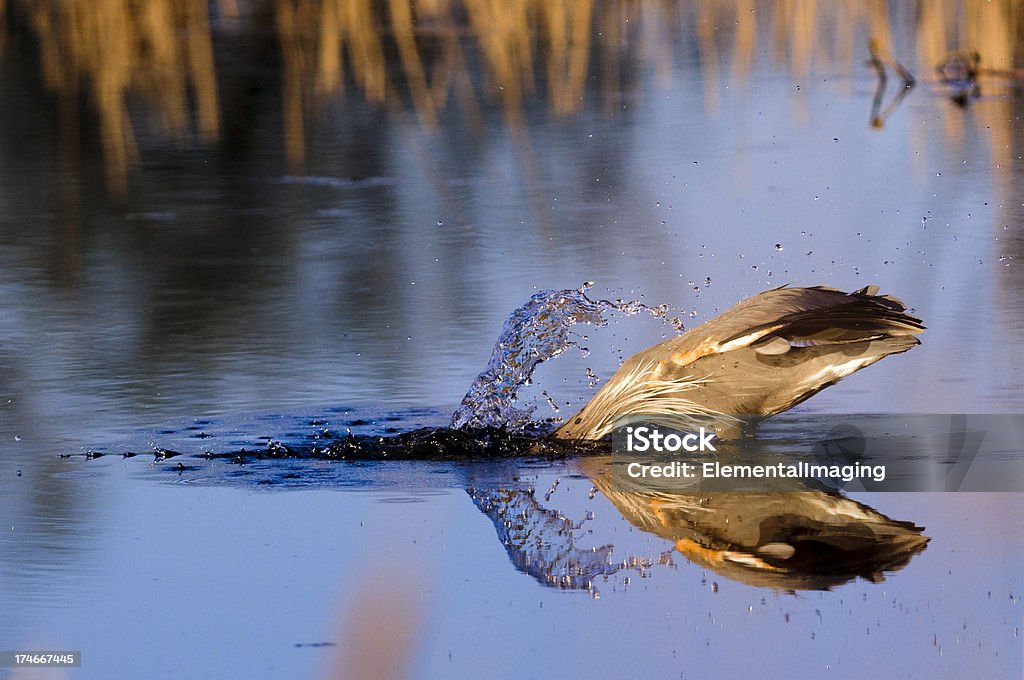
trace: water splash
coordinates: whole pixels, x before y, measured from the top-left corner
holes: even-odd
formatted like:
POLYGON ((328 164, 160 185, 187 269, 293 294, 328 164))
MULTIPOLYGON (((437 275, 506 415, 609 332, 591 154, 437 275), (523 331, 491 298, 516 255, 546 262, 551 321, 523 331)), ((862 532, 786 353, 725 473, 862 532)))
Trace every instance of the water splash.
POLYGON ((588 537, 582 522, 574 522, 556 509, 543 507, 532 490, 510 487, 489 489, 468 488, 468 492, 474 503, 492 522, 497 530, 499 539, 516 569, 531 576, 543 585, 557 588, 586 590, 597 596, 595 582, 619 573, 633 571, 643 575, 655 565, 674 566, 672 551, 666 551, 652 557, 633 555, 617 561, 612 556, 615 547, 611 544, 591 547, 580 546, 580 537, 588 537))
POLYGON ((515 403, 519 390, 530 382, 533 373, 539 364, 560 354, 570 347, 578 347, 585 356, 588 351, 577 343, 572 328, 580 322, 602 327, 607 324, 604 313, 613 311, 632 315, 644 312, 668 322, 678 331, 683 331, 682 322, 677 318, 669 318, 667 305, 652 307, 635 300, 591 300, 585 293, 594 284, 586 281, 579 289, 545 290, 533 295, 529 302, 513 311, 506 321, 485 370, 477 377, 452 417, 451 424, 452 429, 498 428, 517 432, 529 425, 535 406, 516 407, 515 403))
POLYGON ((106 457, 149 460, 156 471, 180 474, 200 473, 206 479, 243 476, 260 484, 318 484, 324 479, 321 468, 302 468, 303 461, 396 461, 403 460, 458 461, 511 459, 526 456, 548 460, 608 453, 606 442, 576 442, 546 437, 552 427, 546 423, 536 423, 515 431, 499 428, 455 430, 445 426, 451 415, 429 409, 382 411, 338 407, 310 416, 271 414, 229 420, 211 419, 187 422, 160 430, 157 442, 150 430, 126 434, 119 444, 59 454, 61 459, 98 460, 106 457), (299 478, 292 474, 298 469, 305 470, 299 478))
MULTIPOLYGON (((529 420, 536 406, 515 407, 519 389, 528 384, 537 365, 574 346, 586 355, 585 336, 571 331, 577 323, 606 326, 605 313, 646 314, 665 320, 681 331, 681 321, 668 318, 668 306, 652 307, 638 301, 591 300, 586 294, 591 282, 576 290, 542 291, 508 317, 485 371, 478 376, 453 417, 432 410, 397 412, 354 411, 347 407, 332 408, 310 420, 274 414, 225 423, 208 420, 189 421, 181 427, 160 430, 160 442, 147 439, 151 433, 130 433, 124 448, 106 446, 78 453, 61 453, 61 458, 81 457, 90 460, 113 454, 127 458, 153 454, 155 463, 168 463, 160 469, 183 474, 217 460, 245 466, 265 460, 463 460, 513 458, 525 455, 552 458, 608 452, 601 442, 570 442, 547 437, 555 424, 529 420), (273 423, 274 436, 266 435, 267 422, 273 423)), ((540 393, 556 413, 567 404, 544 392, 540 393)), ((588 366, 585 378, 592 389, 598 381, 598 377, 588 366)))

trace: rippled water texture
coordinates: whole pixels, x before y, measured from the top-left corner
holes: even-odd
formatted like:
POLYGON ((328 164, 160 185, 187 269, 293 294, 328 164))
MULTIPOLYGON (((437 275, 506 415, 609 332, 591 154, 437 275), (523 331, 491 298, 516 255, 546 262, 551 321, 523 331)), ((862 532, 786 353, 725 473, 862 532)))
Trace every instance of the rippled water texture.
POLYGON ((360 677, 685 676, 841 677, 1020 678, 1024 554, 1019 493, 810 493, 801 500, 623 493, 606 483, 607 452, 542 443, 538 436, 580 409, 626 357, 771 286, 823 284, 850 291, 872 284, 902 299, 926 324, 921 346, 861 371, 811 399, 764 435, 768 441, 800 441, 801 413, 1021 413, 1024 408, 1021 2, 891 3, 433 0, 418 3, 347 0, 0 1, 0 649, 81 649, 84 665, 63 677, 360 677))

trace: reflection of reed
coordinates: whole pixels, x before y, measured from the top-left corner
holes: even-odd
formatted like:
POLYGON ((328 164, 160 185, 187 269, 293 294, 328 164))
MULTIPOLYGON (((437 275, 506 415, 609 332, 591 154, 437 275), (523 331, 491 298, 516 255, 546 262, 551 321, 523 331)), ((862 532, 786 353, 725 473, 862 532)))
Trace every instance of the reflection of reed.
POLYGON ((198 133, 207 140, 216 138, 219 128, 219 112, 207 7, 204 0, 180 0, 137 4, 122 0, 96 0, 86 3, 22 1, 23 9, 38 37, 42 75, 45 86, 62 98, 77 98, 79 91, 88 91, 99 115, 108 186, 121 195, 127 190, 127 168, 138 156, 136 139, 128 112, 128 98, 140 94, 161 127, 180 139, 188 133, 193 107, 198 133))
POLYGON ((277 0, 275 4, 284 64, 285 123, 289 157, 295 162, 300 161, 304 150, 293 141, 301 138, 309 81, 319 95, 342 92, 348 74, 370 102, 381 102, 405 90, 419 119, 429 131, 436 126, 438 113, 453 92, 473 100, 471 63, 464 54, 463 37, 467 30, 484 65, 485 89, 497 91, 508 121, 519 125, 523 100, 537 91, 534 62, 543 56, 548 98, 553 111, 561 116, 579 111, 588 77, 594 22, 593 0, 570 3, 549 3, 542 0, 439 0, 413 5, 405 0, 389 0, 384 6, 367 0, 277 0), (397 64, 388 64, 391 53, 397 53, 397 64))
MULTIPOLYGON (((279 12, 289 13, 294 4, 316 6, 305 23, 291 28, 319 38, 301 41, 283 36, 285 117, 288 156, 295 166, 304 159, 304 116, 311 107, 304 93, 310 91, 307 81, 313 78, 320 95, 341 91, 347 74, 369 101, 399 103, 404 96, 427 131, 435 128, 440 111, 454 94, 465 111, 475 111, 478 99, 497 98, 508 126, 522 128, 524 102, 544 99, 555 116, 573 115, 583 109, 589 78, 599 82, 606 110, 615 110, 621 101, 623 58, 641 56, 651 62, 663 80, 671 70, 672 44, 691 36, 700 57, 702 103, 712 114, 721 106, 720 69, 723 55, 731 52, 732 77, 750 78, 755 56, 766 47, 796 80, 807 79, 814 70, 852 74, 863 68, 863 37, 872 36, 884 48, 907 56, 914 46, 893 46, 893 26, 908 21, 882 0, 859 3, 826 3, 786 0, 765 9, 745 0, 722 0, 696 5, 658 0, 620 0, 602 3, 585 0, 569 3, 550 3, 543 0, 432 0, 412 5, 404 0, 391 0, 375 9, 368 0, 275 0, 279 12)), ((930 3, 912 18, 917 50, 916 73, 930 73, 938 59, 950 50, 967 44, 981 50, 983 64, 1005 68, 1012 64, 1022 21, 1021 0, 965 0, 961 4, 930 3)), ((808 113, 800 107, 798 116, 805 121, 808 113)))
MULTIPOLYGON (((306 151, 306 119, 318 103, 344 94, 348 82, 368 101, 413 111, 426 130, 434 130, 444 107, 455 101, 474 123, 480 99, 498 102, 507 126, 522 127, 525 107, 531 100, 544 100, 554 116, 574 115, 585 106, 589 82, 599 86, 606 111, 619 107, 624 80, 646 62, 662 82, 670 76, 680 42, 691 41, 699 57, 701 101, 711 114, 721 105, 720 76, 724 65, 734 78, 750 78, 757 54, 768 53, 800 83, 815 71, 856 73, 863 68, 863 40, 869 35, 903 60, 916 53, 915 73, 930 74, 940 57, 953 49, 978 49, 984 68, 1011 69, 1024 23, 1023 0, 963 0, 959 3, 924 3, 913 11, 878 0, 862 3, 825 3, 814 0, 785 0, 766 6, 746 0, 718 0, 691 5, 670 0, 579 0, 557 3, 540 0, 386 0, 266 0, 275 18, 282 58, 281 85, 286 155, 294 168, 303 165, 306 151), (914 45, 893 45, 894 28, 910 25, 914 45)), ((235 30, 257 30, 258 2, 191 0, 153 0, 140 4, 122 0, 70 3, 57 0, 14 0, 16 22, 22 19, 38 37, 44 83, 61 98, 87 92, 98 114, 108 183, 117 192, 126 191, 127 169, 139 154, 127 102, 138 96, 161 128, 180 141, 194 131, 206 141, 219 134, 219 112, 209 13, 215 7, 214 21, 230 21, 235 30)))

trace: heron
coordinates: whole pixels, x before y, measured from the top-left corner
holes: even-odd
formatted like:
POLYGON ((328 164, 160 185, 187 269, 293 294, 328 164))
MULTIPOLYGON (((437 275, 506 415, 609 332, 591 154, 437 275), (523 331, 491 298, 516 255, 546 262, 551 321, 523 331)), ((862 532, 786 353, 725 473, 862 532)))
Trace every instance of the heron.
POLYGON ((695 328, 644 350, 627 359, 578 414, 568 420, 553 433, 558 438, 574 440, 600 440, 631 420, 642 419, 684 429, 695 418, 714 417, 720 439, 739 438, 762 419, 790 409, 839 380, 890 355, 905 352, 920 343, 915 336, 925 329, 920 319, 908 313, 905 305, 896 297, 878 294, 878 286, 869 286, 850 293, 824 286, 797 288, 782 286, 757 294, 695 328))

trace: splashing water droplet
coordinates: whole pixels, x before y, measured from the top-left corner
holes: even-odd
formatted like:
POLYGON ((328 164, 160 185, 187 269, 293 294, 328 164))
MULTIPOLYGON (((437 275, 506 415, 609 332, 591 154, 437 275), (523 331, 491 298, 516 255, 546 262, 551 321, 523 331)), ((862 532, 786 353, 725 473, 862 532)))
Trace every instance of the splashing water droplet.
POLYGON ((528 383, 537 364, 560 354, 573 345, 570 328, 578 323, 588 323, 601 326, 607 323, 602 315, 602 305, 589 300, 583 292, 590 286, 584 285, 580 290, 542 291, 532 296, 529 302, 515 310, 505 322, 486 369, 476 379, 452 418, 451 427, 456 429, 492 427, 521 428, 528 423, 534 408, 518 409, 513 405, 519 389, 528 383))
MULTIPOLYGON (((518 408, 514 405, 520 388, 530 383, 533 372, 540 363, 559 355, 570 347, 578 347, 585 355, 589 352, 575 341, 578 336, 570 329, 580 322, 602 327, 607 324, 603 312, 620 312, 631 315, 643 312, 668 322, 680 333, 684 328, 678 318, 668 319, 668 305, 652 307, 635 300, 610 302, 605 300, 592 300, 586 296, 586 291, 593 286, 593 282, 586 282, 577 290, 542 291, 532 296, 529 302, 513 311, 506 321, 485 370, 477 377, 452 417, 451 427, 455 429, 491 427, 519 431, 528 426, 535 406, 518 408)), ((552 400, 544 393, 545 398, 553 405, 552 400)))
POLYGON ((556 413, 560 412, 560 408, 558 406, 545 389, 541 393, 549 405, 556 413))

